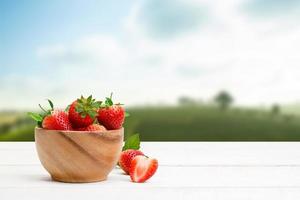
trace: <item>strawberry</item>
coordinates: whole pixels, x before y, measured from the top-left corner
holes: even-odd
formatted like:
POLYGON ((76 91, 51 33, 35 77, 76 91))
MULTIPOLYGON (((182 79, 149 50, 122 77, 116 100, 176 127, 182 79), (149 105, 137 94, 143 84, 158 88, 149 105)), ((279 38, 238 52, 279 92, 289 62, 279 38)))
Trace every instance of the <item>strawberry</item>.
POLYGON ((104 126, 97 124, 92 124, 88 126, 87 127, 75 129, 78 131, 91 131, 89 132, 94 131, 106 131, 106 128, 104 126))
POLYGON ((28 115, 34 119, 37 123, 37 126, 41 128, 52 130, 72 130, 72 127, 70 122, 69 121, 68 114, 65 112, 61 110, 54 110, 54 108, 53 104, 49 99, 48 101, 50 105, 51 109, 48 110, 44 109, 39 103, 39 107, 45 112, 43 114, 33 113, 29 112, 28 115))
POLYGON ((51 112, 51 115, 48 115, 43 119, 42 126, 44 129, 55 130, 72 130, 72 127, 69 121, 68 115, 66 112, 59 110, 55 110, 51 112))
POLYGON ((141 151, 132 149, 128 149, 124 151, 123 151, 120 156, 119 162, 119 166, 123 169, 126 174, 129 174, 129 171, 131 167, 131 162, 133 159, 134 158, 139 155, 144 155, 141 151))
POLYGON ((71 104, 69 108, 69 119, 72 124, 74 128, 83 128, 88 126, 92 124, 95 120, 97 115, 97 111, 101 104, 102 103, 98 101, 94 101, 96 100, 92 98, 92 95, 87 98, 85 98, 82 96, 71 104))
POLYGON ((143 183, 154 175, 158 167, 158 162, 156 159, 152 158, 147 158, 149 157, 138 155, 140 156, 136 156, 131 162, 130 175, 131 180, 134 182, 143 183))
POLYGON ((112 93, 111 96, 106 98, 105 103, 105 105, 101 107, 98 111, 98 117, 97 115, 98 122, 105 126, 108 130, 114 130, 119 129, 122 127, 125 117, 125 111, 121 104, 113 104, 112 97, 112 93))

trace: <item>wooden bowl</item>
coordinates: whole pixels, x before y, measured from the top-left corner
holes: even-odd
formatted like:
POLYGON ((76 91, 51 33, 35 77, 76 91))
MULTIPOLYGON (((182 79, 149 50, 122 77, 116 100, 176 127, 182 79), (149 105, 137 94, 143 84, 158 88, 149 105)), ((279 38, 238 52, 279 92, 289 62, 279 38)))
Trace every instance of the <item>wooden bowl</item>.
POLYGON ((75 183, 84 182, 94 182, 106 180, 108 175, 117 163, 122 149, 124 129, 112 130, 101 132, 73 131, 66 131, 48 130, 40 128, 35 128, 35 142, 39 158, 43 166, 50 174, 53 180, 64 182, 71 182, 75 183))

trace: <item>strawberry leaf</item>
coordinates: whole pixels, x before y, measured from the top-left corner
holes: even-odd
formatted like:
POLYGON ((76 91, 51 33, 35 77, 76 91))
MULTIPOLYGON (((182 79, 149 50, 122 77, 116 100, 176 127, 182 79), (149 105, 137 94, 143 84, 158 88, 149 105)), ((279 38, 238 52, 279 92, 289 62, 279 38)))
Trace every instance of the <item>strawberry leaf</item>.
POLYGON ((105 104, 107 106, 112 106, 113 104, 113 102, 111 98, 106 97, 105 104))
POLYGON ((54 110, 54 106, 51 100, 49 99, 47 99, 50 105, 52 112, 54 110))
POLYGON ((44 109, 41 105, 42 104, 38 104, 38 105, 41 109, 42 110, 46 113, 50 112, 49 111, 44 109))
POLYGON ((27 113, 28 115, 29 116, 37 122, 41 122, 43 119, 43 117, 41 115, 36 113, 29 112, 27 113))
POLYGON ((127 112, 125 112, 125 117, 129 117, 131 115, 127 112))
POLYGON ((101 106, 101 102, 94 99, 93 98, 91 94, 88 98, 84 98, 82 95, 81 98, 77 99, 77 102, 75 107, 75 111, 80 114, 81 117, 84 118, 89 115, 93 120, 97 115, 97 112, 100 106, 101 106))
POLYGON ((65 108, 65 112, 69 112, 69 110, 71 105, 69 105, 65 108))
POLYGON ((102 103, 101 101, 97 101, 92 103, 93 107, 100 108, 100 107, 102 103))
POLYGON ((137 134, 135 134, 131 136, 126 140, 124 145, 122 151, 129 149, 134 149, 136 150, 140 149, 140 140, 138 132, 137 134))
POLYGON ((76 112, 80 113, 84 112, 84 111, 83 107, 79 107, 79 106, 75 108, 76 110, 76 112))
POLYGON ((92 100, 92 95, 91 95, 87 98, 87 102, 89 102, 89 104, 92 100))
POLYGON ((42 123, 45 117, 49 115, 51 115, 51 113, 54 109, 54 106, 51 100, 49 99, 47 99, 48 102, 51 108, 51 109, 48 110, 44 109, 39 103, 38 105, 42 110, 45 113, 41 114, 30 112, 27 113, 29 117, 31 117, 33 120, 37 122, 37 126, 40 127, 42 127, 42 123))
POLYGON ((112 97, 113 93, 111 93, 110 97, 106 97, 105 99, 106 99, 104 103, 104 107, 109 107, 113 105, 112 97))
POLYGON ((45 116, 45 115, 38 114, 36 113, 28 112, 28 114, 27 112, 28 116, 32 117, 31 118, 37 122, 37 126, 40 127, 42 127, 42 123, 45 116))

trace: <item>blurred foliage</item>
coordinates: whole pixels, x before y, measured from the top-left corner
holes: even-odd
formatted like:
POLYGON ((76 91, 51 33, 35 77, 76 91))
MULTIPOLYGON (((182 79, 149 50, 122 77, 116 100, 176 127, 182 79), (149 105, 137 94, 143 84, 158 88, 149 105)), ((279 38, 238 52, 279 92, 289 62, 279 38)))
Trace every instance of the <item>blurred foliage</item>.
POLYGON ((279 115, 280 113, 280 105, 276 104, 275 104, 271 107, 271 111, 272 115, 279 115))
POLYGON ((35 126, 35 122, 32 121, 25 113, 11 112, 1 112, 0 115, 0 141, 30 141, 34 140, 33 130, 35 126))
POLYGON ((141 139, 145 141, 151 140, 160 141, 274 141, 282 140, 291 141, 296 140, 300 141, 300 118, 292 115, 279 115, 275 117, 268 111, 263 111, 252 109, 242 109, 240 108, 230 109, 225 112, 216 107, 210 106, 182 106, 178 107, 159 107, 137 108, 130 111, 132 117, 125 126, 134 130, 132 131, 141 133, 141 139), (131 124, 135 124, 135 128, 131 128, 131 124))
MULTIPOLYGON (((126 137, 135 133, 140 133, 141 140, 146 141, 300 141, 300 119, 298 116, 282 114, 276 111, 276 115, 274 115, 274 107, 269 111, 264 111, 256 109, 232 108, 228 108, 226 112, 214 106, 189 104, 184 104, 180 106, 144 107, 138 107, 127 109, 131 116, 126 118, 125 129, 126 137)), ((35 123, 24 114, 20 113, 0 113, 0 141, 34 141, 34 129, 35 123)))
POLYGON ((233 98, 230 94, 229 92, 225 91, 221 91, 215 96, 214 100, 217 104, 218 106, 219 104, 220 109, 224 110, 228 108, 233 102, 233 98))

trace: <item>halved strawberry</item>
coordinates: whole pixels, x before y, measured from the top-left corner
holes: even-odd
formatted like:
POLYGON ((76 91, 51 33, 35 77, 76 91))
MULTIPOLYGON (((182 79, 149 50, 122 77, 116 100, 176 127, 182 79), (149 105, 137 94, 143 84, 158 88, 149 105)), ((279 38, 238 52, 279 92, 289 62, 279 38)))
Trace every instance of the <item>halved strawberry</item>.
POLYGON ((82 128, 75 129, 77 130, 80 131, 104 131, 108 130, 103 126, 98 124, 92 124, 86 127, 82 128))
POLYGON ((121 128, 123 124, 125 117, 125 109, 120 105, 122 104, 114 104, 112 100, 112 93, 111 96, 106 98, 104 106, 103 106, 98 110, 98 114, 97 118, 99 122, 100 123, 104 125, 108 130, 115 130, 121 128))
POLYGON ((141 151, 132 149, 128 149, 124 151, 123 151, 120 156, 119 161, 119 166, 123 169, 126 174, 129 174, 129 171, 131 167, 131 162, 133 159, 134 158, 139 155, 144 155, 141 151))
POLYGON ((131 163, 130 173, 130 177, 133 182, 137 182, 140 183, 144 182, 150 178, 154 175, 158 167, 158 163, 157 159, 151 158, 147 158, 149 157, 139 155, 134 158, 131 163))
POLYGON ((53 110, 50 115, 45 116, 42 123, 42 127, 45 129, 54 130, 72 130, 72 127, 70 122, 69 121, 68 115, 66 112, 59 110, 53 110))
POLYGON ((72 124, 73 128, 81 128, 86 127, 90 125, 94 122, 97 115, 97 111, 99 108, 101 104, 101 102, 97 101, 96 100, 92 98, 92 95, 87 98, 85 98, 82 96, 71 104, 69 110, 69 119, 72 124))

